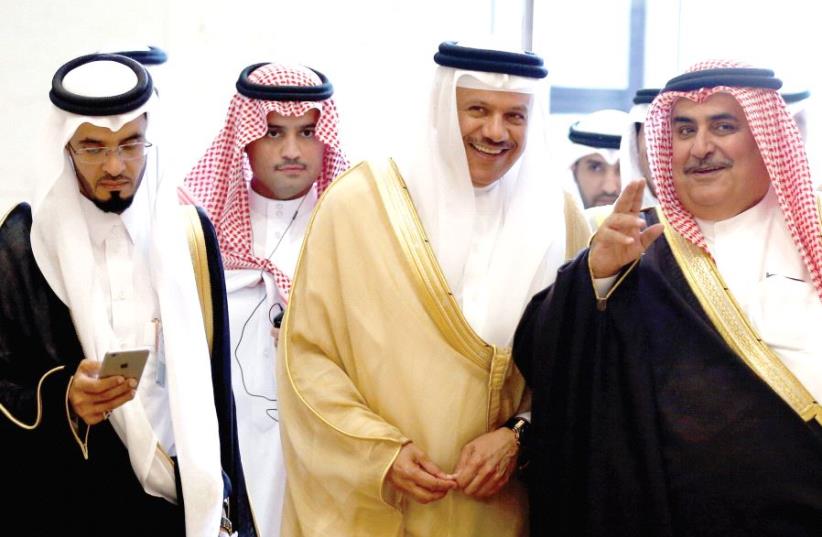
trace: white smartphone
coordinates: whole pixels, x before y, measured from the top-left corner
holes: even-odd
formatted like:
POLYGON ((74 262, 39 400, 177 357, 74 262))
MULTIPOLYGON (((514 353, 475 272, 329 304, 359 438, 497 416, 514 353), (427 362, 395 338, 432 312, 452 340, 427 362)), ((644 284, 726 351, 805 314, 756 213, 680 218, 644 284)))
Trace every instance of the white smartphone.
POLYGON ((127 378, 133 378, 137 380, 138 384, 150 352, 148 348, 136 348, 132 349, 125 349, 117 351, 110 351, 106 353, 97 377, 102 378, 119 375, 127 378))

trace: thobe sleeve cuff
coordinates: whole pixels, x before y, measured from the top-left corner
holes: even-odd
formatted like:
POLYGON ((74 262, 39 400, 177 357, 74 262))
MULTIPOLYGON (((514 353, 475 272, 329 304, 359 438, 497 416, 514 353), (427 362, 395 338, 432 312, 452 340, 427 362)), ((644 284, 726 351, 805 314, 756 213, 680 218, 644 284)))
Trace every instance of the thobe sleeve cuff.
POLYGON ((530 410, 529 411, 525 411, 518 414, 517 415, 516 417, 524 419, 530 423, 532 414, 530 410))
POLYGON ((593 284, 596 296, 598 298, 606 295, 616 281, 618 275, 602 278, 593 278, 593 284))
POLYGON ((590 262, 590 249, 587 254, 587 258, 588 269, 595 297, 597 310, 601 312, 605 310, 607 306, 607 301, 636 266, 641 258, 639 257, 629 265, 621 270, 619 274, 603 278, 595 278, 593 272, 590 262))

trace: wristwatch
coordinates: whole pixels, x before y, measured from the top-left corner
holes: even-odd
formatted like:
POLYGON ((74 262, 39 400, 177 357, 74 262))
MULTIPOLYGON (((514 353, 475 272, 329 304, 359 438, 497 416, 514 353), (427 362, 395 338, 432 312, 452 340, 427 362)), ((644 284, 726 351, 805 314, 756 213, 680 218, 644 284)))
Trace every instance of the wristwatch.
POLYGON ((527 441, 530 424, 526 419, 518 416, 514 416, 505 422, 503 426, 513 431, 515 435, 515 439, 518 447, 522 446, 527 441))
POLYGON ((231 521, 226 516, 222 516, 221 519, 220 529, 226 533, 230 536, 233 534, 233 526, 231 521))
POLYGON ((220 526, 220 530, 226 532, 230 537, 233 533, 233 525, 229 517, 230 515, 230 505, 229 498, 225 498, 223 502, 223 507, 220 526))
POLYGON ((517 463, 517 473, 522 477, 526 468, 530 462, 530 447, 528 443, 529 436, 530 422, 524 418, 518 416, 514 416, 505 422, 503 426, 513 431, 515 435, 515 440, 518 448, 517 463))

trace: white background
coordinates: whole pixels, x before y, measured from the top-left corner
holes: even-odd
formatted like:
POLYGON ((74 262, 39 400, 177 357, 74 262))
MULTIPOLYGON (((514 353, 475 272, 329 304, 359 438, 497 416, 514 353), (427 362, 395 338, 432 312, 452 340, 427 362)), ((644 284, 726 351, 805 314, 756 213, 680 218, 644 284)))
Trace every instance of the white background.
MULTIPOLYGON (((33 162, 48 150, 39 142, 43 115, 50 105, 47 96, 53 71, 68 59, 81 54, 152 44, 166 49, 170 61, 155 73, 167 113, 168 135, 163 154, 168 176, 179 181, 204 151, 220 127, 240 69, 254 62, 289 60, 312 66, 328 75, 334 85, 343 124, 343 143, 354 161, 370 156, 390 155, 408 143, 406 135, 427 95, 436 44, 445 39, 467 39, 494 34, 515 44, 521 40, 523 0, 263 0, 227 1, 142 0, 138 2, 42 0, 0 0, 0 99, 3 119, 0 129, 0 203, 26 198, 35 175, 33 162)), ((811 0, 647 0, 644 86, 658 86, 699 59, 725 57, 740 59, 775 69, 791 89, 810 89, 817 94, 811 109, 811 146, 815 148, 813 120, 821 88, 822 69, 814 58, 822 47, 811 0)), ((546 58, 553 83, 577 87, 620 88, 627 84, 630 0, 535 0, 534 49, 546 58)), ((558 116, 553 119, 558 146, 573 116, 558 116)))

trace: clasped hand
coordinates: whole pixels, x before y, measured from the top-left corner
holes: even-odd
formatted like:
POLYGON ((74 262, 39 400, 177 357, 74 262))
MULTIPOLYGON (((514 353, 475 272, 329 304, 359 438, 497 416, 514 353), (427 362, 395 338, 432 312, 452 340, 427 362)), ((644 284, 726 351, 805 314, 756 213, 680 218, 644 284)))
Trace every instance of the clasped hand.
POLYGON ((424 504, 442 499, 450 490, 459 489, 465 494, 477 498, 487 498, 499 491, 508 481, 516 465, 518 449, 514 433, 510 429, 502 428, 482 435, 466 445, 462 450, 457 464, 452 474, 447 474, 431 461, 426 454, 413 443, 404 445, 386 478, 390 484, 416 501, 424 504))

